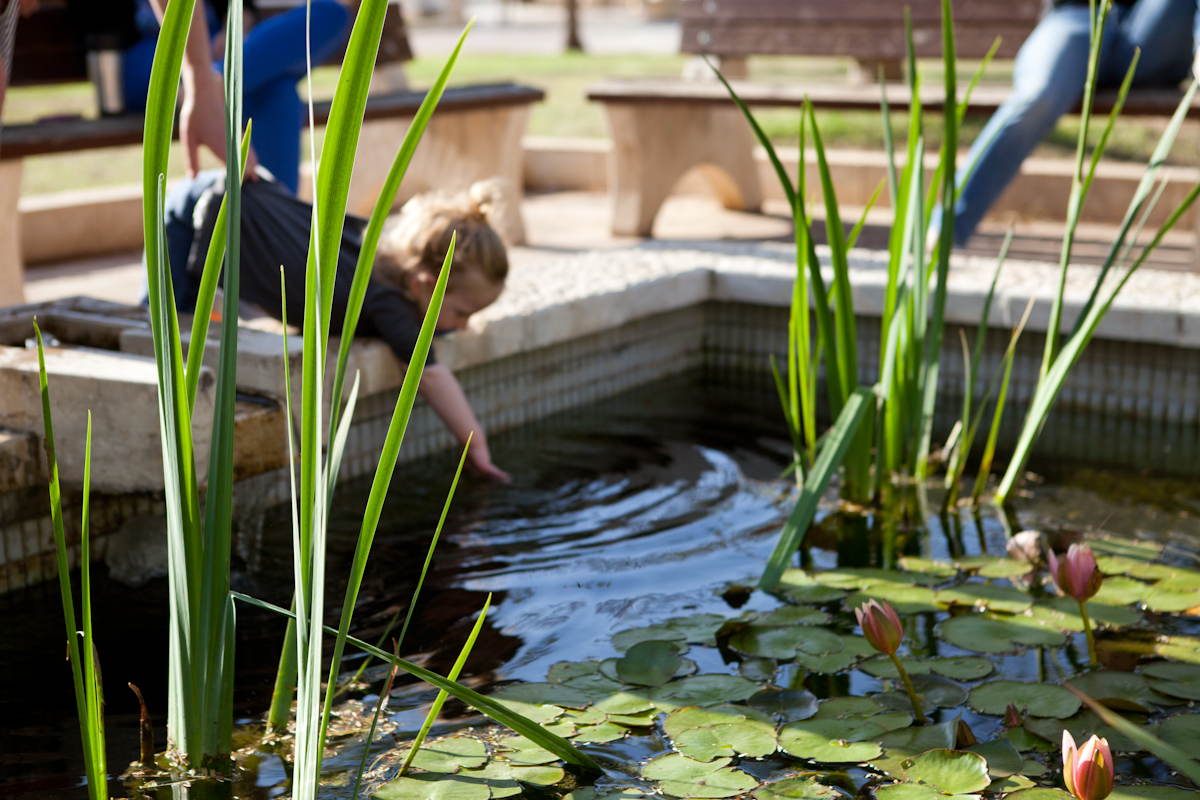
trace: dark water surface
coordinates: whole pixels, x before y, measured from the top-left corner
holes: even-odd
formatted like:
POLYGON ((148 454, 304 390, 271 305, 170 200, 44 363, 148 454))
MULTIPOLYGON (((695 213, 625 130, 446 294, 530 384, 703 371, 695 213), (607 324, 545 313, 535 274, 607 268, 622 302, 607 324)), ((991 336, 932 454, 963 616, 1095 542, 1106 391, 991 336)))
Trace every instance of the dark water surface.
MULTIPOLYGON (((461 680, 477 689, 512 679, 540 681, 556 661, 609 657, 612 632, 695 612, 734 613, 722 594, 730 582, 758 577, 791 504, 789 481, 779 479, 788 453, 777 401, 770 387, 730 390, 691 376, 661 382, 494 438, 495 461, 514 475, 513 485, 503 488, 468 479, 461 484, 402 654, 442 674, 448 670, 489 592, 493 608, 461 680)), ((65 663, 60 599, 56 582, 0 596, 0 797, 86 797, 69 666, 65 663)), ((1017 501, 1016 525, 1106 530, 1168 540, 1194 551, 1200 538, 1200 487, 1189 479, 1097 470, 1092 464, 1034 464, 1050 476, 1017 501)), ((110 773, 115 777, 137 756, 137 707, 126 683, 137 683, 148 700, 161 749, 165 738, 167 586, 163 577, 132 588, 110 579, 105 566, 94 567, 95 629, 105 679, 110 773)), ((361 593, 354 634, 373 641, 396 612, 406 608, 458 459, 447 455, 397 469, 361 593)), ((258 719, 267 707, 284 626, 264 611, 239 606, 235 711, 244 723, 258 719)), ((233 588, 285 606, 291 598, 290 522, 283 508, 268 512, 261 537, 240 537, 233 588)), ((938 519, 899 538, 901 551, 933 558, 1003 551, 1006 523, 989 508, 978 520, 965 513, 946 529, 938 519)), ((356 481, 339 487, 330 528, 328 622, 335 623, 370 482, 356 481)), ((878 564, 882 554, 866 520, 859 535, 840 535, 829 520, 811 536, 814 566, 878 564)), ((391 706, 399 731, 418 729, 434 692, 402 681, 391 706)), ((242 794, 270 798, 284 789, 282 762, 267 756, 242 794)), ((694 649, 701 672, 736 671, 713 650, 694 649)), ((748 609, 775 607, 779 602, 759 592, 736 599, 748 609)), ((442 713, 449 726, 476 719, 452 701, 442 713)), ((114 779, 113 796, 127 794, 114 779)))

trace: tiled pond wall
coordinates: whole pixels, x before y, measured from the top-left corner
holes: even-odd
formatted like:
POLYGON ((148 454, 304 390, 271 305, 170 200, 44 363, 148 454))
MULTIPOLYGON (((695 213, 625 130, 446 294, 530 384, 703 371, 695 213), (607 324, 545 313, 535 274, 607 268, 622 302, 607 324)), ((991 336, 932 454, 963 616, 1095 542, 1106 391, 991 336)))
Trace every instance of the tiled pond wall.
MULTIPOLYGON (((556 264, 558 271, 512 281, 502 301, 483 313, 480 328, 455 342, 439 343, 438 358, 454 368, 487 430, 502 431, 667 376, 695 369, 724 384, 769 381, 769 354, 783 361, 792 269, 789 254, 769 248, 750 256, 740 253, 628 251, 633 255, 594 254, 556 264)), ((1115 312, 1074 370, 1038 446, 1042 456, 1088 460, 1094 464, 1180 474, 1200 472, 1196 459, 1200 412, 1200 341, 1191 342, 1190 316, 1177 310, 1126 308, 1115 312)), ((0 486, 0 593, 52 579, 56 571, 53 533, 43 475, 26 464, 25 480, 0 486)), ((140 550, 162 540, 161 497, 153 491, 92 494, 92 558, 137 560, 140 550)), ((940 378, 939 428, 947 430, 957 414, 963 390, 964 363, 958 328, 972 345, 982 302, 979 268, 962 270, 950 302, 940 378)), ((398 392, 393 388, 370 390, 359 401, 341 471, 342 479, 373 474, 398 392)), ((873 384, 878 373, 879 323, 877 306, 878 260, 863 257, 856 268, 860 381, 873 384)), ((1041 299, 1017 350, 1002 439, 1013 440, 1036 382, 1044 340, 1038 321, 1041 299)), ((288 500, 287 470, 276 467, 245 478, 235 486, 235 509, 240 535, 252 537, 265 509, 288 500)), ((1010 324, 1040 287, 1026 280, 1000 289, 976 391, 984 391, 1007 345, 1010 324)), ((455 444, 428 406, 418 400, 400 457, 413 460, 455 444)), ((66 530, 73 566, 79 559, 79 493, 68 486, 64 499, 66 530)), ((1 456, 36 448, 37 437, 30 433, 0 451, 1 456)), ((389 383, 368 375, 364 385, 389 383)), ((1176 285, 1171 301, 1185 293, 1176 285)))

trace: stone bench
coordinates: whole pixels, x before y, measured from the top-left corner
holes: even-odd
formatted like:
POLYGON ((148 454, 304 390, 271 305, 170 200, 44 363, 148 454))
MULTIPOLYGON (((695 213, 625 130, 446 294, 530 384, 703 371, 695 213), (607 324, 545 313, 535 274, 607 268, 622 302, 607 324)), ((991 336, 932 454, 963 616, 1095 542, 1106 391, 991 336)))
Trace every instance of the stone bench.
MULTIPOLYGON (((588 89, 588 100, 605 104, 613 146, 608 187, 613 210, 613 235, 650 236, 657 212, 680 178, 695 167, 703 170, 726 209, 759 210, 763 194, 752 152, 756 142, 751 129, 721 83, 665 79, 631 80, 602 81, 588 89)), ((906 111, 912 100, 907 85, 802 85, 735 81, 731 83, 747 106, 799 107, 806 99, 819 109, 879 111, 882 92, 893 110, 906 111)), ((1123 111, 1124 116, 1170 116, 1183 96, 1174 89, 1140 90, 1129 95, 1123 111)), ((972 94, 967 114, 989 116, 1007 99, 1009 88, 979 86, 972 94)), ((937 113, 944 105, 944 92, 937 86, 921 91, 923 109, 937 113)), ((1116 92, 1099 92, 1093 108, 1096 113, 1111 112, 1116 92)), ((1200 99, 1195 100, 1187 116, 1200 119, 1200 99)))
MULTIPOLYGON (((479 180, 498 176, 520 192, 522 169, 521 137, 525 131, 530 104, 544 99, 540 89, 508 83, 449 88, 444 94, 409 167, 398 201, 431 188, 456 192, 479 180)), ((22 302, 24 269, 18 226, 18 205, 23 157, 68 152, 141 143, 144 119, 139 113, 89 120, 65 120, 6 126, 0 133, 0 307, 22 302)), ((369 215, 402 138, 425 95, 422 91, 373 95, 368 99, 347 208, 350 213, 369 215)), ((511 244, 520 244, 525 238, 517 202, 501 212, 496 225, 511 244)), ((328 122, 329 100, 314 105, 316 124, 328 122)))

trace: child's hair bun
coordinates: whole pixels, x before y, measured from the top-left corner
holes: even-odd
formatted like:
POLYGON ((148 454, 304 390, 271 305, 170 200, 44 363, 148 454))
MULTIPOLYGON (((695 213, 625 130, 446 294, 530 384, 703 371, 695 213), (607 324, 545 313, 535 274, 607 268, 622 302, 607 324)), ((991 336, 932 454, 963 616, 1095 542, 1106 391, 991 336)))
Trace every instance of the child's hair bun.
POLYGON ((470 205, 472 212, 481 219, 489 223, 493 221, 503 205, 505 194, 502 186, 502 182, 498 177, 475 182, 465 193, 465 198, 470 205))

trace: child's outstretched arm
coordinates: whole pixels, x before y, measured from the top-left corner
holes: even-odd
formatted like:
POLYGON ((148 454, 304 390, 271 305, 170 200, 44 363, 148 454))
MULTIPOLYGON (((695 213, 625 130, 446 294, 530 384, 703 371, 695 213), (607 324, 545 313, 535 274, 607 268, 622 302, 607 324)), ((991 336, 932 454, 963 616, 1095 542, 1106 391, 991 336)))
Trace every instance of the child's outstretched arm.
POLYGON ((465 443, 471 434, 471 443, 466 462, 474 471, 484 477, 506 483, 512 478, 492 463, 484 430, 475 415, 458 381, 448 368, 438 363, 425 367, 419 390, 460 443, 465 443))

